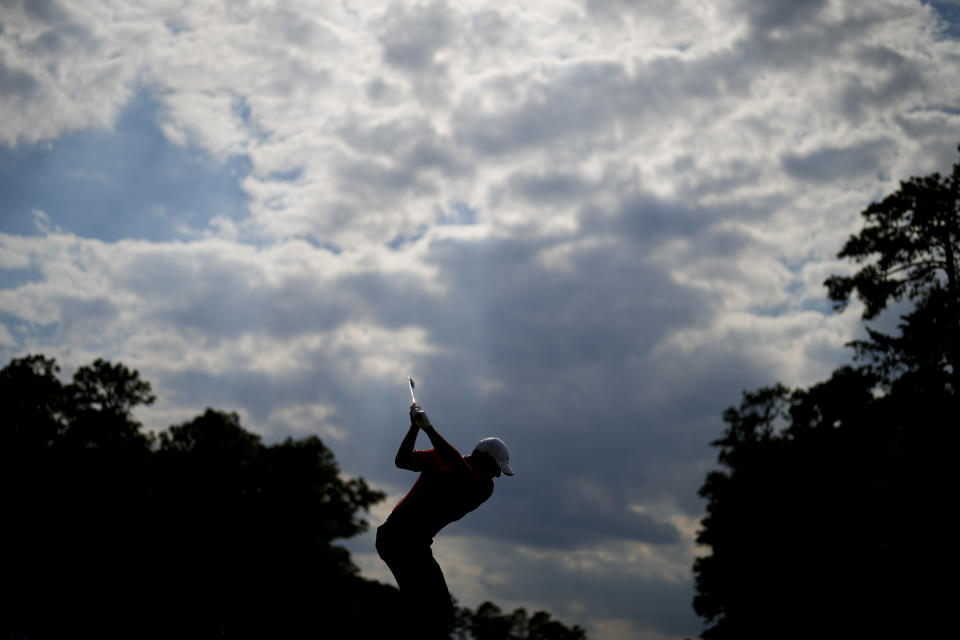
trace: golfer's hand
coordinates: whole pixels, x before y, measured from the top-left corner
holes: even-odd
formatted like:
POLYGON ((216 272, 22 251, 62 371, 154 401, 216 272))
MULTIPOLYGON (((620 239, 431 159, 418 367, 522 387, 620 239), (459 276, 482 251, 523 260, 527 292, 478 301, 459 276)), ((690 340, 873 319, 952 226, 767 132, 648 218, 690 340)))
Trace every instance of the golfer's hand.
POLYGON ((421 428, 425 428, 431 426, 430 422, 426 414, 418 404, 415 403, 410 406, 410 414, 411 424, 415 425, 421 428))

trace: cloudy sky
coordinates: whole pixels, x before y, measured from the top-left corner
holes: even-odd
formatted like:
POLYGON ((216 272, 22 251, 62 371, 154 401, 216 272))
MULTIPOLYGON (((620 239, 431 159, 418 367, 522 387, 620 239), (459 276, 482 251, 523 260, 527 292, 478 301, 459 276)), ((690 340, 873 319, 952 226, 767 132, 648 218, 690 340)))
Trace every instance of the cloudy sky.
MULTIPOLYGON (((0 354, 2 361, 36 351, 58 358, 66 374, 98 357, 124 362, 153 383, 159 402, 137 415, 152 430, 185 421, 209 406, 239 412, 244 425, 270 441, 319 433, 349 475, 360 475, 391 495, 370 518, 377 525, 415 478, 391 465, 408 423, 405 376, 412 375, 434 424, 465 453, 483 435, 500 435, 510 446, 517 477, 500 479, 491 502, 441 534, 434 547, 456 598, 472 607, 489 598, 505 607, 546 608, 600 640, 696 636, 702 627, 691 609, 694 536, 704 509, 695 492, 716 458, 708 443, 724 428, 719 414, 746 389, 778 381, 794 386, 817 381, 849 357, 842 345, 858 332, 857 313, 832 314, 821 281, 846 267, 834 258, 865 206, 907 177, 950 168, 960 139, 960 8, 956 2, 795 0, 566 0, 531 2, 204 1, 0 0, 0 354)), ((366 534, 348 545, 367 576, 392 582, 366 534)))

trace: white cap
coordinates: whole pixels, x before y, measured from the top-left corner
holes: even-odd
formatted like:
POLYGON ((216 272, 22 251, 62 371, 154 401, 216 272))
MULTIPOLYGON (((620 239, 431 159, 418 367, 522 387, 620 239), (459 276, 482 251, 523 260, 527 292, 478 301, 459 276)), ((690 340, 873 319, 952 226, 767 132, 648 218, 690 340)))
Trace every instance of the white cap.
POLYGON ((509 453, 506 445, 501 439, 494 437, 483 438, 476 446, 475 450, 481 452, 486 453, 495 459, 503 473, 510 476, 515 475, 509 463, 509 453))

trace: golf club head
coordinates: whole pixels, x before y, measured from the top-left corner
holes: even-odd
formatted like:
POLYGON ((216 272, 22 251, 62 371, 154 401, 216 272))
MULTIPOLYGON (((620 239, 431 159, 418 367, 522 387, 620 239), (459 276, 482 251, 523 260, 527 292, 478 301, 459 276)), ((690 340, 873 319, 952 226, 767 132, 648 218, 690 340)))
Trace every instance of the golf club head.
POLYGON ((412 404, 417 404, 414 394, 415 383, 412 377, 408 377, 408 383, 412 404))

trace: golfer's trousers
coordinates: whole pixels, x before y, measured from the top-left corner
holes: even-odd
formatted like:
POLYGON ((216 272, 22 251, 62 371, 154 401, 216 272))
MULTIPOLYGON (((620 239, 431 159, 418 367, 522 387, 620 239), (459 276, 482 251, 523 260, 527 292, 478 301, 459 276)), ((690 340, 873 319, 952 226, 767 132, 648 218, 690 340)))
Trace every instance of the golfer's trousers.
POLYGON ((454 615, 453 604, 441 569, 431 551, 431 539, 424 540, 407 535, 403 528, 388 520, 377 529, 376 546, 378 553, 393 573, 402 596, 411 604, 407 611, 426 611, 429 619, 417 621, 424 626, 425 638, 447 638, 454 615))

